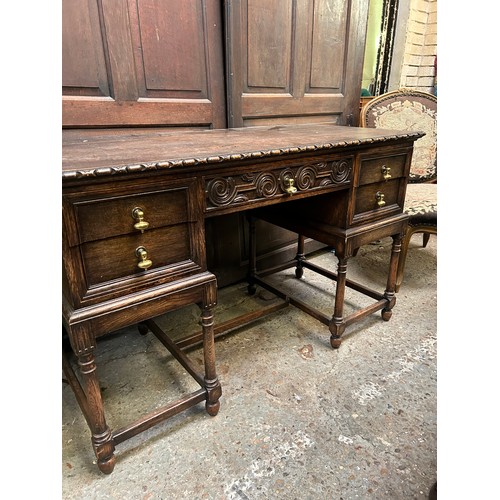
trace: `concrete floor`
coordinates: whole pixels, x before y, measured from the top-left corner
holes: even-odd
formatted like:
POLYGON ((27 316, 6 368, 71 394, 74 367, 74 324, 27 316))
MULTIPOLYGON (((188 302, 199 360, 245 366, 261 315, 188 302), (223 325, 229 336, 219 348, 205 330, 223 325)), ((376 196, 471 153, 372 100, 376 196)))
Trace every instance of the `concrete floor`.
MULTIPOLYGON (((437 239, 432 236, 426 249, 420 248, 420 234, 411 241, 404 281, 390 322, 382 321, 379 311, 350 327, 339 350, 330 348, 328 328, 292 306, 216 340, 217 369, 223 390, 220 412, 215 418, 207 414, 202 403, 117 446, 117 463, 112 475, 104 475, 97 469, 87 426, 69 386, 63 384, 62 421, 62 499, 74 499, 358 499, 425 499, 436 478, 436 350, 437 336, 436 255, 437 239)), ((99 342, 97 361, 108 423, 113 430, 198 387, 151 333, 141 337, 135 328, 128 328, 99 342)), ((390 237, 376 244, 364 246, 349 263, 348 276, 383 292, 391 243, 390 237)), ((273 277, 276 283, 331 314, 334 283, 305 269, 303 280, 295 280, 292 268, 273 277)), ((220 291, 215 320, 221 321, 243 309, 254 308, 275 299, 260 289, 254 297, 248 297, 244 283, 220 291)), ((189 307, 159 318, 158 322, 174 337, 198 330, 198 309, 189 307)), ((348 288, 346 296, 346 312, 372 301, 348 288)), ((313 257, 313 261, 335 270, 336 257, 325 251, 313 257)), ((201 349, 191 349, 188 356, 201 361, 201 349)))

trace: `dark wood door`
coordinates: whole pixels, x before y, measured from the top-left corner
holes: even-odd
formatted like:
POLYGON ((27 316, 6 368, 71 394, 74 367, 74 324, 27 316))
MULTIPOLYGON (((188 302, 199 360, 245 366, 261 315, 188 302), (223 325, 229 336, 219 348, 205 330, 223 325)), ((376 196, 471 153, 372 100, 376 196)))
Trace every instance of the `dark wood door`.
POLYGON ((217 0, 63 0, 62 17, 62 39, 63 127, 90 127, 194 126, 199 127, 222 128, 226 126, 222 24, 221 3, 217 0))
POLYGON ((331 122, 343 125, 359 125, 359 102, 369 1, 361 0, 234 0, 226 3, 227 31, 226 37, 229 98, 229 127, 305 122, 331 122))

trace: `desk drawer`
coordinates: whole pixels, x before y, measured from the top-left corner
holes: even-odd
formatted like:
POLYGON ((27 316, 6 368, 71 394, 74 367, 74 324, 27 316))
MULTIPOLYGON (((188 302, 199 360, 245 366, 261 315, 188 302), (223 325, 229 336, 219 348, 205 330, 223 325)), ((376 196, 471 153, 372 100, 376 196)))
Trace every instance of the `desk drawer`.
POLYGON ((291 196, 298 198, 331 191, 338 189, 347 189, 352 182, 353 156, 326 158, 320 157, 301 162, 289 161, 278 169, 273 168, 254 170, 250 168, 238 175, 226 176, 222 175, 205 179, 206 203, 206 209, 208 214, 228 212, 232 210, 240 210, 277 202, 281 200, 289 200, 291 196))
POLYGON ((76 307, 82 307, 140 292, 159 285, 188 277, 206 270, 205 238, 202 200, 203 192, 200 180, 193 177, 173 179, 168 176, 160 182, 155 178, 138 180, 113 180, 109 183, 92 183, 79 189, 66 189, 63 194, 63 243, 66 250, 65 268, 72 271, 68 273, 65 293, 76 307), (142 222, 147 222, 146 226, 133 227, 141 220, 133 217, 133 210, 136 206, 141 209, 142 222), (141 255, 136 253, 141 246, 145 249, 147 256, 141 255), (140 262, 148 264, 142 269, 137 266, 140 262))
POLYGON ((406 153, 392 156, 379 157, 372 159, 366 159, 362 160, 358 185, 360 186, 368 184, 380 182, 401 177, 404 176, 407 157, 406 153))
POLYGON ((148 224, 145 233, 160 227, 178 224, 192 220, 188 208, 188 190, 185 186, 177 189, 170 189, 157 192, 142 193, 133 195, 107 199, 96 199, 75 204, 80 244, 87 242, 128 234, 141 234, 141 230, 134 227, 140 220, 139 215, 148 224), (143 214, 134 213, 134 209, 140 209, 143 214))
POLYGON ((359 187, 356 191, 355 197, 354 220, 361 218, 373 220, 387 215, 388 210, 392 213, 401 213, 404 200, 401 195, 403 178, 399 178, 388 181, 371 184, 359 187))
POLYGON ((191 261, 195 258, 192 253, 190 242, 189 225, 185 223, 166 227, 143 233, 145 234, 119 236, 102 240, 88 242, 81 245, 81 251, 87 286, 92 287, 99 284, 127 277, 137 277, 170 265, 191 261), (147 251, 147 259, 153 262, 147 270, 142 270, 137 266, 141 259, 135 252, 140 246, 147 251))

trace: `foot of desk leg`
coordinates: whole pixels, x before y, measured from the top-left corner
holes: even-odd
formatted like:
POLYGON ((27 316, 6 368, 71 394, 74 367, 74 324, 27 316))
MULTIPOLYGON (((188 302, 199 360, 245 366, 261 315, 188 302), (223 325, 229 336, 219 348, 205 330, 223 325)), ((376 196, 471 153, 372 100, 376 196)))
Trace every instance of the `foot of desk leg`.
POLYGON ((219 382, 217 379, 213 380, 209 380, 205 379, 205 387, 207 391, 206 410, 209 415, 214 416, 218 414, 220 407, 220 403, 219 399, 221 395, 221 387, 219 382))
POLYGON ((116 458, 114 454, 114 445, 111 433, 108 428, 107 431, 101 435, 92 435, 92 443, 95 454, 97 458, 97 465, 100 471, 106 474, 113 472, 116 462, 116 458))
POLYGON ((218 413, 220 408, 220 404, 219 400, 218 402, 213 404, 209 404, 207 400, 206 407, 206 409, 207 413, 211 416, 216 416, 218 413))
POLYGON ((392 315, 392 309, 396 303, 396 299, 394 289, 393 287, 391 292, 389 289, 385 291, 384 295, 387 300, 387 304, 381 312, 382 319, 385 321, 389 321, 392 315))
POLYGON ((342 340, 340 337, 334 336, 332 333, 332 335, 330 338, 330 344, 332 348, 337 349, 341 346, 342 340))
POLYGON ((345 321, 342 317, 340 318, 333 317, 329 325, 329 329, 331 333, 330 342, 332 348, 337 349, 339 348, 342 342, 342 336, 345 331, 346 327, 345 321))
POLYGON ((389 321, 392 316, 392 312, 391 310, 383 309, 381 312, 382 319, 385 321, 389 321))
POLYGON ((108 460, 104 462, 98 461, 97 465, 98 465, 99 470, 105 474, 110 474, 113 472, 116 461, 115 455, 111 455, 113 456, 108 460))
POLYGON ((382 319, 385 321, 389 321, 389 320, 392 316, 392 310, 396 303, 396 299, 395 294, 396 293, 385 290, 387 291, 383 294, 387 300, 387 304, 381 312, 382 319))

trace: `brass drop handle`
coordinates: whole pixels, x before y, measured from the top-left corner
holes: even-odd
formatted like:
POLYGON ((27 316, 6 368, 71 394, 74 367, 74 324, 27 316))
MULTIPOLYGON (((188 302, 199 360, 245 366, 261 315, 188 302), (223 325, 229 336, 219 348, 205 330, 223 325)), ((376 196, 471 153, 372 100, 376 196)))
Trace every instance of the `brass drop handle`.
POLYGON ((294 185, 294 179, 292 178, 287 178, 285 181, 286 188, 285 189, 287 193, 291 195, 297 192, 297 188, 294 185))
POLYGON ((390 172, 391 170, 391 168, 386 166, 387 165, 383 165, 381 168, 382 174, 385 181, 386 181, 392 177, 390 172))
POLYGON ((134 228, 141 231, 142 234, 149 226, 148 222, 144 220, 144 212, 141 208, 137 207, 132 210, 132 217, 138 221, 134 224, 134 228))
POLYGON ((386 203, 384 199, 385 195, 379 191, 378 191, 375 196, 377 201, 377 205, 380 207, 383 207, 386 203))
POLYGON ((141 246, 136 249, 135 253, 137 257, 141 259, 138 263, 137 267, 142 270, 146 270, 153 265, 152 261, 148 259, 148 255, 146 249, 141 246))

